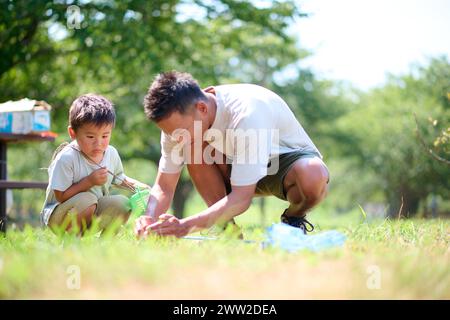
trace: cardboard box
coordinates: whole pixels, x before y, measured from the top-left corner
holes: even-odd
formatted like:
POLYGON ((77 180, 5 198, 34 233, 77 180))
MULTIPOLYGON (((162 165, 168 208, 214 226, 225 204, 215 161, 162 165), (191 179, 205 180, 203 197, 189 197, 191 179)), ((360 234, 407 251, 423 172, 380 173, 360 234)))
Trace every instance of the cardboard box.
POLYGON ((0 104, 0 133, 5 133, 26 134, 42 132, 50 130, 50 114, 51 106, 44 101, 31 100, 26 98, 18 101, 10 101, 0 104))

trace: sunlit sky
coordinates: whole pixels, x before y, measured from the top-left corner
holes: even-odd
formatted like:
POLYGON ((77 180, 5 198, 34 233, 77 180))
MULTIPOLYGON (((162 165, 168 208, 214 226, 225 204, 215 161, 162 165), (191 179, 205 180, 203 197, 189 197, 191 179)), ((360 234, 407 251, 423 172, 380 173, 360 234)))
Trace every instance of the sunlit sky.
POLYGON ((310 0, 299 0, 301 11, 310 13, 310 18, 299 19, 293 30, 299 37, 300 46, 312 50, 314 54, 303 61, 303 66, 310 66, 322 78, 345 80, 362 89, 366 89, 383 84, 387 73, 392 73, 398 75, 408 72, 410 65, 417 62, 423 63, 431 56, 443 55, 450 56, 450 0, 310 0))

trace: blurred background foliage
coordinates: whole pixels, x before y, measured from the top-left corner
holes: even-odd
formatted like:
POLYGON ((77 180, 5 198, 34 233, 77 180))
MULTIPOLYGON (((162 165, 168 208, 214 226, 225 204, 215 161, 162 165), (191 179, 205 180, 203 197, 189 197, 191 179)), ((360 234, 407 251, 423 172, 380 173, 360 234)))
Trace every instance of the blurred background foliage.
MULTIPOLYGON (((142 107, 143 98, 154 76, 161 71, 176 70, 190 72, 204 86, 240 82, 256 83, 272 89, 285 99, 323 154, 331 170, 331 191, 324 205, 329 211, 345 213, 359 204, 374 215, 405 216, 448 216, 450 211, 449 197, 450 155, 450 64, 447 57, 431 57, 427 65, 413 66, 408 75, 397 76, 391 75, 385 85, 366 92, 359 91, 345 83, 318 79, 311 70, 299 67, 299 62, 310 54, 297 43, 297 34, 289 33, 289 27, 297 19, 308 19, 297 1, 271 1, 261 5, 251 1, 221 0, 181 0, 71 1, 58 0, 48 1, 0 0, 0 102, 26 97, 45 100, 52 105, 52 130, 60 134, 55 143, 30 143, 10 146, 8 156, 9 179, 47 180, 46 168, 52 153, 58 144, 69 139, 66 131, 69 105, 78 95, 89 92, 100 93, 112 100, 116 106, 117 122, 112 141, 121 154, 127 174, 151 184, 155 176, 160 153, 159 129, 145 119, 142 107), (286 69, 297 76, 282 77, 286 69)), ((44 191, 14 191, 14 203, 11 214, 36 219, 44 197, 44 191)), ((173 210, 178 215, 186 214, 186 200, 196 195, 188 177, 185 173, 179 184, 173 210)))

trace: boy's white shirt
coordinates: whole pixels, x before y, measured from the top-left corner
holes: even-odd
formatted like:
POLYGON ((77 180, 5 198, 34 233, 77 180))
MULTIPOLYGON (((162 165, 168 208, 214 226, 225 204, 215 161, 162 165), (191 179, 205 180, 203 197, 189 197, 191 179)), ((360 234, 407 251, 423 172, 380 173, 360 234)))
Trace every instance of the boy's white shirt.
MULTIPOLYGON (((278 155, 298 150, 317 153, 322 158, 321 154, 283 99, 273 92, 263 87, 251 84, 234 84, 230 85, 222 85, 214 87, 217 105, 216 116, 212 126, 205 134, 207 135, 213 129, 219 130, 222 134, 222 139, 207 140, 210 145, 225 155, 232 162, 231 184, 237 186, 243 186, 257 183, 261 178, 267 175, 267 165, 271 159, 275 159, 278 155), (244 150, 251 155, 253 150, 249 150, 247 143, 239 146, 225 137, 231 132, 236 132, 237 128, 245 131, 249 129, 263 129, 274 130, 278 131, 278 136, 267 134, 266 140, 260 139, 255 151, 259 153, 257 163, 246 163, 237 159, 237 155, 244 150)), ((178 173, 185 163, 178 163, 169 155, 177 149, 181 154, 181 158, 185 157, 182 150, 177 147, 177 143, 174 139, 162 132, 161 137, 161 156, 159 164, 159 171, 169 173, 178 173)))
MULTIPOLYGON (((59 203, 55 197, 54 190, 64 191, 74 184, 78 182, 100 168, 98 165, 91 163, 78 151, 79 147, 75 139, 67 146, 62 149, 57 155, 48 168, 49 182, 46 192, 46 200, 43 208, 43 212, 46 210, 44 219, 48 219, 51 213, 59 203)), ((112 175, 108 174, 107 181, 103 186, 94 186, 88 190, 97 196, 97 198, 109 195, 109 190, 112 184, 120 185, 126 177, 123 171, 123 166, 118 152, 113 146, 109 145, 105 152, 103 159, 99 164, 101 167, 105 167, 116 175, 115 180, 112 175)))

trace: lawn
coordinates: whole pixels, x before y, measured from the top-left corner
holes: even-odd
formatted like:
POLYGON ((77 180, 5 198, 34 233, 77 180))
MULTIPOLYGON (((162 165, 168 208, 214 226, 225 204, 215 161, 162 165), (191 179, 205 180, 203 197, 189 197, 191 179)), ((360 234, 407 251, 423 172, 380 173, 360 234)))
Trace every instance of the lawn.
MULTIPOLYGON (((151 238, 139 241, 133 236, 131 223, 120 229, 117 234, 100 236, 93 232, 81 238, 73 235, 56 236, 47 230, 30 227, 20 231, 12 228, 0 240, 0 299, 38 299, 59 298, 106 299, 331 299, 339 298, 350 299, 386 298, 392 299, 450 299, 450 253, 449 246, 450 222, 445 220, 375 220, 367 221, 358 209, 346 214, 335 214, 320 208, 311 213, 310 220, 315 223, 317 232, 334 228, 343 232, 349 237, 343 247, 315 253, 309 252, 288 253, 276 248, 262 248, 257 244, 250 244, 224 237, 219 240, 204 241, 151 238)), ((249 211, 237 219, 242 227, 246 238, 259 241, 264 238, 264 230, 261 226, 259 211, 255 205, 249 211)), ((282 204, 273 200, 267 206, 266 226, 276 221, 282 204)), ((195 201, 189 206, 199 207, 195 201)))

